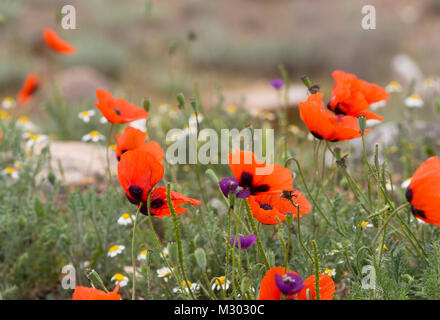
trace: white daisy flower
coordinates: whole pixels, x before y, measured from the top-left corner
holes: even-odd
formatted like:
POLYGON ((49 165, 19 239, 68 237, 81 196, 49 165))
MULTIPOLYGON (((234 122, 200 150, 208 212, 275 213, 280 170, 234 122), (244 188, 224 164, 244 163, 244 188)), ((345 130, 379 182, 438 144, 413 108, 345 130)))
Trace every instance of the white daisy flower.
POLYGON ((30 121, 28 117, 24 116, 20 116, 17 120, 17 125, 21 127, 25 130, 30 131, 35 131, 36 127, 35 124, 34 124, 30 121))
MULTIPOLYGON (((255 294, 255 288, 254 287, 250 287, 249 290, 252 294, 255 294)), ((242 298, 240 293, 237 293, 237 298, 240 299, 242 298)))
POLYGON ((426 79, 425 79, 423 83, 424 87, 428 89, 431 88, 435 87, 436 85, 436 81, 434 79, 428 78, 426 79))
POLYGON ((272 121, 276 119, 276 117, 274 113, 269 111, 264 111, 262 112, 261 112, 259 116, 260 116, 261 119, 266 120, 272 121))
POLYGON ((203 116, 201 114, 197 114, 197 118, 195 112, 194 114, 192 114, 190 118, 188 120, 189 126, 191 127, 196 125, 197 123, 197 119, 199 124, 203 121, 203 116))
POLYGON ((26 138, 30 139, 26 142, 26 148, 29 149, 30 149, 36 145, 41 144, 42 144, 48 140, 48 137, 45 135, 28 133, 28 137, 26 138))
POLYGON ((411 178, 409 178, 405 180, 401 183, 401 188, 404 189, 408 188, 409 185, 411 181, 411 178))
POLYGON ((339 252, 340 251, 336 249, 332 249, 328 254, 328 255, 332 256, 339 252))
POLYGON ((2 106, 4 109, 8 109, 13 108, 16 104, 16 102, 14 98, 10 97, 5 97, 2 102, 2 106))
POLYGON ((409 108, 419 108, 423 107, 424 103, 421 97, 417 94, 413 94, 405 99, 405 105, 409 108))
POLYGON ((221 276, 221 277, 216 278, 213 284, 212 285, 212 290, 217 290, 217 291, 222 289, 226 291, 229 287, 230 285, 230 281, 225 278, 225 276, 221 276))
MULTIPOLYGON (((189 289, 193 292, 198 291, 200 287, 201 286, 197 283, 192 283, 189 281, 182 281, 182 286, 187 294, 188 292, 189 294, 189 289)), ((180 287, 176 287, 174 288, 173 289, 173 293, 182 293, 180 287)))
POLYGON ((163 103, 159 105, 158 108, 159 113, 166 113, 170 110, 171 106, 170 105, 166 103, 163 103))
POLYGON ((6 167, 2 172, 3 175, 11 176, 10 177, 15 180, 19 178, 19 176, 18 172, 15 168, 11 167, 6 167))
POLYGON ((402 88, 399 82, 397 81, 392 81, 384 88, 389 92, 401 92, 402 90, 402 88))
POLYGON ((386 185, 386 190, 390 192, 394 189, 391 183, 389 182, 387 182, 386 185))
POLYGON ((102 116, 99 121, 101 124, 105 124, 109 122, 108 121, 104 116, 102 116))
POLYGON ((111 247, 108 252, 108 257, 112 257, 112 258, 120 254, 124 251, 125 247, 126 246, 120 245, 115 245, 111 247))
POLYGON ((288 131, 291 132, 291 133, 297 135, 295 134, 299 134, 301 133, 301 129, 297 126, 292 124, 288 126, 288 131))
POLYGON ((95 142, 97 142, 105 140, 105 136, 99 133, 98 131, 94 130, 87 134, 82 137, 82 141, 86 142, 90 141, 95 142))
POLYGON ((95 115, 95 110, 91 109, 92 110, 86 110, 79 113, 78 116, 80 119, 87 123, 89 122, 91 117, 95 115))
POLYGON ((335 269, 331 269, 325 268, 324 273, 325 274, 331 277, 335 277, 336 273, 335 269))
POLYGON ((169 256, 169 251, 167 247, 165 247, 164 249, 163 247, 162 253, 160 255, 163 259, 165 256, 165 258, 169 256))
POLYGON ((149 251, 145 250, 143 250, 138 254, 137 258, 139 261, 146 260, 147 252, 149 251))
POLYGON ((360 224, 360 225, 362 229, 366 228, 370 228, 374 226, 374 225, 365 221, 362 221, 360 224))
POLYGON ((172 273, 172 270, 170 268, 166 267, 161 267, 163 268, 157 269, 157 276, 160 278, 164 278, 162 279, 166 282, 168 281, 168 277, 170 277, 172 273))
POLYGON ((119 218, 117 222, 119 225, 123 225, 123 226, 132 224, 134 222, 135 218, 135 216, 128 213, 123 213, 119 218))
POLYGON ((115 285, 118 285, 118 283, 120 287, 123 287, 127 285, 129 280, 129 278, 120 273, 115 273, 111 279, 111 281, 115 283, 115 285))
POLYGON ((260 116, 260 115, 262 112, 262 110, 257 108, 258 109, 253 109, 250 111, 251 115, 255 117, 260 116))
POLYGON ((376 109, 382 108, 386 106, 386 100, 381 100, 383 101, 380 101, 370 104, 370 108, 373 110, 378 110, 376 109))

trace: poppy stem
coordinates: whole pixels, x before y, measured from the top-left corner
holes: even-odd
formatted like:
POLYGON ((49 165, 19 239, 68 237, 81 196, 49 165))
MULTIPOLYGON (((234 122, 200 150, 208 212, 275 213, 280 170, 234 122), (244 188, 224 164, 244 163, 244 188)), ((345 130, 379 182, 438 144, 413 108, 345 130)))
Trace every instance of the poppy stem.
MULTIPOLYGON (((254 222, 251 210, 249 204, 249 203, 246 199, 245 203, 248 219, 250 222, 252 230, 255 235, 259 235, 254 222)), ((266 255, 259 236, 257 236, 257 246, 262 257, 264 261, 264 263, 268 271, 270 268, 270 264, 268 259, 266 255)))
MULTIPOLYGON (((154 227, 151 214, 150 212, 151 206, 151 191, 148 195, 147 204, 148 222, 151 230, 154 236, 155 243, 160 252, 163 252, 163 248, 160 241, 159 237, 154 227)), ((184 298, 186 298, 185 290, 182 284, 182 282, 179 276, 178 272, 176 272, 169 262, 167 257, 165 255, 161 255, 164 260, 171 273, 176 280, 177 284, 178 284, 184 298)))
POLYGON ((195 300, 195 297, 192 291, 191 287, 188 283, 190 282, 188 282, 184 266, 183 255, 181 237, 180 229, 178 221, 176 212, 172 202, 170 193, 171 191, 171 184, 167 182, 167 190, 166 194, 167 200, 167 204, 172 215, 173 219, 173 224, 174 224, 176 240, 178 248, 178 257, 181 270, 184 280, 191 297, 195 300))
POLYGON ((315 279, 315 291, 316 300, 320 300, 320 286, 319 267, 319 263, 318 254, 317 245, 315 240, 312 240, 313 249, 314 255, 314 259, 315 279))
POLYGON ((278 236, 282 246, 284 256, 284 260, 286 272, 287 274, 289 269, 288 264, 288 253, 286 245, 283 234, 283 230, 282 225, 277 216, 276 218, 277 222, 278 222, 277 226, 278 230, 278 236))
POLYGON ((298 240, 301 246, 304 250, 310 259, 312 264, 314 263, 314 260, 310 252, 307 248, 303 242, 301 234, 300 214, 300 206, 295 204, 292 199, 289 199, 289 200, 294 207, 296 207, 297 211, 297 218, 296 216, 297 222, 297 234, 298 240))
POLYGON ((133 276, 132 283, 132 300, 135 300, 136 280, 136 272, 135 253, 135 239, 137 223, 138 218, 140 210, 142 206, 142 201, 139 205, 138 210, 137 208, 135 219, 133 224, 132 239, 131 257, 132 259, 133 276))
MULTIPOLYGON (((312 201, 314 205, 317 209, 319 213, 329 225, 334 227, 322 210, 315 199, 307 185, 306 181, 305 180, 304 174, 302 170, 298 160, 296 158, 292 157, 288 159, 287 159, 285 163, 285 167, 288 167, 287 166, 290 161, 294 161, 296 164, 303 184, 309 197, 312 201)), ((344 236, 344 233, 340 230, 338 226, 336 226, 335 229, 340 235, 344 236)))

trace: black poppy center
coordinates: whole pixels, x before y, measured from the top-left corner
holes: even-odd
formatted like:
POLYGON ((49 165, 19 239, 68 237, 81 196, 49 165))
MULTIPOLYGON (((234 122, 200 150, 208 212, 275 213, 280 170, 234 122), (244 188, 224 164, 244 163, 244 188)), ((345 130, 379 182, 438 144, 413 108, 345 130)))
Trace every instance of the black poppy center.
POLYGON ((156 209, 161 208, 165 203, 162 199, 158 198, 151 201, 151 208, 156 209))
POLYGON ((243 172, 240 180, 239 185, 244 188, 250 190, 251 194, 254 195, 261 192, 265 192, 269 190, 269 186, 265 184, 257 186, 253 184, 253 175, 247 172, 243 172))
POLYGON ((138 186, 130 186, 128 190, 130 195, 132 199, 136 201, 136 203, 139 203, 142 199, 142 189, 138 186))
POLYGON ((265 210, 271 210, 273 209, 271 205, 264 203, 265 204, 260 204, 260 208, 264 209, 265 210))
POLYGON ((119 117, 121 114, 121 112, 116 108, 114 108, 114 110, 119 117))

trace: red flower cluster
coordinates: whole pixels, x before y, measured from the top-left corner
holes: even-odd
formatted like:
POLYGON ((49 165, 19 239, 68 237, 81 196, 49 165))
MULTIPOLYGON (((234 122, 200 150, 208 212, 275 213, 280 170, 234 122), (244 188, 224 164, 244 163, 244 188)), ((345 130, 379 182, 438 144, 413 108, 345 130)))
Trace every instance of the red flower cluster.
POLYGON ((373 119, 382 121, 384 119, 371 112, 367 111, 372 103, 382 101, 388 99, 388 93, 382 88, 378 86, 356 78, 356 76, 337 70, 333 72, 335 82, 332 93, 332 97, 327 107, 331 110, 327 110, 322 102, 323 94, 318 92, 309 96, 306 101, 300 102, 299 106, 300 112, 300 117, 307 126, 312 135, 317 138, 334 142, 359 138, 361 134, 358 123, 357 117, 364 116, 368 119, 373 119))
POLYGON ((300 215, 307 214, 311 211, 311 207, 304 195, 293 187, 293 178, 289 169, 274 164, 270 173, 265 170, 269 166, 260 160, 250 151, 237 151, 233 154, 229 154, 229 165, 234 176, 238 181, 240 186, 245 189, 250 191, 251 195, 248 200, 253 216, 262 223, 268 225, 273 225, 278 223, 277 218, 282 222, 285 220, 285 216, 289 211, 295 218, 297 214, 297 209, 288 199, 283 196, 283 191, 290 191, 292 202, 300 208, 300 215))
MULTIPOLYGON (((287 277, 290 275, 294 275, 298 276, 295 281, 300 282, 302 281, 296 272, 290 271, 287 274, 284 267, 274 267, 269 269, 265 276, 264 276, 260 285, 259 300, 280 300, 283 296, 287 299, 301 300, 316 299, 316 294, 315 275, 308 277, 301 285, 297 290, 292 290, 291 293, 286 293, 285 289, 290 284, 292 284, 292 277, 287 277)), ((320 273, 319 278, 319 291, 321 300, 329 300, 333 299, 335 290, 335 285, 331 277, 320 273)), ((290 287, 295 288, 295 285, 290 287)))

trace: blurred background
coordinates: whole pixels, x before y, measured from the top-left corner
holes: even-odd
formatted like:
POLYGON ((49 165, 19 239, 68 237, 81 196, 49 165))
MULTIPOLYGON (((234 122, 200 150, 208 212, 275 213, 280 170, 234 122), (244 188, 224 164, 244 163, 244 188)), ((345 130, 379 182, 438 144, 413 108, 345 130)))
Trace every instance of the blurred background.
MULTIPOLYGON (((264 97, 266 90, 273 95, 267 84, 271 78, 279 77, 278 65, 283 64, 288 70, 294 82, 299 82, 301 74, 307 74, 325 90, 330 90, 332 85, 331 71, 341 69, 384 86, 391 80, 408 81, 393 63, 399 55, 405 55, 403 63, 414 62, 412 77, 430 77, 440 72, 438 31, 440 27, 440 0, 367 1, 247 0, 238 1, 232 0, 211 1, 195 0, 178 1, 170 0, 96 0, 90 1, 30 0, 1 0, 0 5, 0 96, 14 96, 28 72, 34 71, 42 75, 45 81, 55 84, 67 100, 89 98, 93 101, 95 87, 105 87, 137 101, 147 96, 157 103, 174 101, 175 94, 181 91, 191 93, 194 82, 198 83, 204 96, 215 95, 219 88, 237 100, 243 95, 259 94, 271 109, 276 102, 264 97), (53 28, 63 38, 77 47, 77 55, 62 57, 46 49, 42 37, 42 30, 47 27, 53 28), (61 9, 66 3, 76 7, 77 30, 64 30, 60 27, 61 9), (376 7, 377 30, 362 30, 361 25, 361 9, 366 3, 376 7)), ((30 109, 39 107, 35 101, 30 109)))

